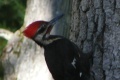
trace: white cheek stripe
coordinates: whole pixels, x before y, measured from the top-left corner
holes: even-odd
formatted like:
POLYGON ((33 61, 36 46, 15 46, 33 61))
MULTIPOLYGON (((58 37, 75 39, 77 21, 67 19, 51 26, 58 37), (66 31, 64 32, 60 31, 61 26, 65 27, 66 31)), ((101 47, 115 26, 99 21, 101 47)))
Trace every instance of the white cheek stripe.
MULTIPOLYGON (((43 34, 40 34, 36 36, 35 40, 44 44, 45 45, 49 44, 56 40, 60 39, 62 38, 58 38, 48 39, 44 39, 43 41, 43 34)), ((49 36, 49 35, 48 34, 48 36, 49 36)))
POLYGON ((76 65, 76 59, 74 58, 72 63, 70 64, 72 64, 74 68, 76 68, 75 63, 76 65))

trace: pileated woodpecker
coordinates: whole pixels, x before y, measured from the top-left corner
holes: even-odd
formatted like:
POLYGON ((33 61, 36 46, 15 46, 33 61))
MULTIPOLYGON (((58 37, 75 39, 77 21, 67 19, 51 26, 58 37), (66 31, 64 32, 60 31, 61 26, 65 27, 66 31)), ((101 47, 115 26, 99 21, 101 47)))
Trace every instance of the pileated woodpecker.
POLYGON ((69 40, 61 36, 55 35, 49 35, 50 32, 53 26, 56 22, 59 19, 64 15, 60 15, 48 22, 44 21, 36 21, 30 24, 23 32, 25 36, 35 41, 39 46, 44 47, 45 53, 44 52, 46 62, 50 72, 51 72, 52 76, 53 76, 54 80, 85 80, 84 76, 89 73, 89 66, 88 59, 86 59, 86 57, 79 49, 76 45, 69 40))

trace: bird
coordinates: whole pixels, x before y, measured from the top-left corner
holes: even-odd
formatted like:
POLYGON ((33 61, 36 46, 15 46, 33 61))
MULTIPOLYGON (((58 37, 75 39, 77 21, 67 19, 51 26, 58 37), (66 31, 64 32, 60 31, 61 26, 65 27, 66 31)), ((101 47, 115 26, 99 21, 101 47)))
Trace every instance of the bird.
POLYGON ((57 22, 57 21, 63 17, 63 14, 61 14, 57 16, 56 17, 49 21, 39 20, 41 21, 35 21, 33 22, 24 29, 23 34, 30 39, 31 39, 36 42, 39 46, 44 48, 44 52, 45 60, 47 64, 48 68, 54 79, 55 80, 85 80, 84 76, 87 74, 89 74, 89 66, 88 57, 82 53, 76 44, 71 41, 68 39, 62 36, 58 35, 51 35, 50 33, 52 29, 57 22))

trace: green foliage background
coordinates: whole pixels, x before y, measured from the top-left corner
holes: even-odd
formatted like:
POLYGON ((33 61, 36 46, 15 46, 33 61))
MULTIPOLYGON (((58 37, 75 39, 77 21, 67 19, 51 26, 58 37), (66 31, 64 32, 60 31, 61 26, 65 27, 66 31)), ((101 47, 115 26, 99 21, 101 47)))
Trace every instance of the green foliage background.
POLYGON ((16 29, 19 29, 23 22, 25 10, 26 2, 26 0, 0 0, 0 28, 4 28, 8 29, 12 31, 16 31, 16 29))

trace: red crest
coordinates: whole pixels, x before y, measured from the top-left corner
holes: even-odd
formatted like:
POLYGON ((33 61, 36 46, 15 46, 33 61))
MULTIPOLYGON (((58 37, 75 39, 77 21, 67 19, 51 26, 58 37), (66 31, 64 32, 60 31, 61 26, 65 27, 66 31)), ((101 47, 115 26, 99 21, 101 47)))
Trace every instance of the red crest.
POLYGON ((37 31, 39 27, 40 29, 40 26, 44 23, 46 22, 44 21, 36 21, 32 23, 28 26, 26 28, 23 32, 26 37, 30 38, 34 37, 34 36, 37 31))

